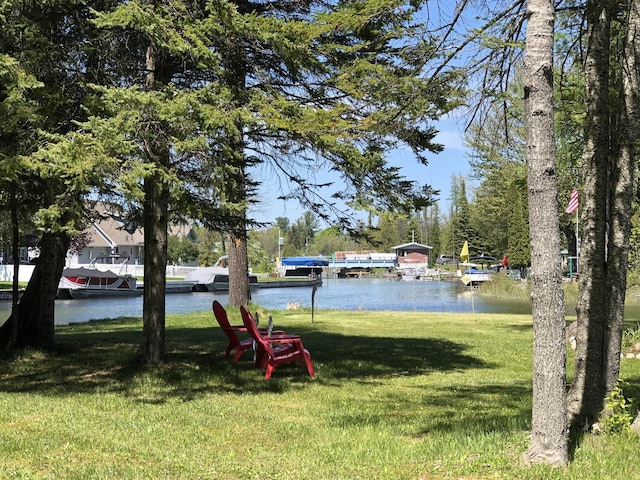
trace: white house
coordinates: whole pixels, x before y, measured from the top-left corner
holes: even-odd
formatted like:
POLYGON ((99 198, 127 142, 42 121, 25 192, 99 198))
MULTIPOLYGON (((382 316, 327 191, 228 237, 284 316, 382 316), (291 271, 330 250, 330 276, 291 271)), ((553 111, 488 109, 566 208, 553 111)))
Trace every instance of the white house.
POLYGON ((128 257, 127 264, 144 264, 144 237, 142 228, 130 223, 111 207, 105 204, 97 204, 96 209, 99 216, 85 231, 90 242, 79 252, 74 254, 69 253, 67 257, 67 266, 73 266, 92 263, 120 263, 128 257))

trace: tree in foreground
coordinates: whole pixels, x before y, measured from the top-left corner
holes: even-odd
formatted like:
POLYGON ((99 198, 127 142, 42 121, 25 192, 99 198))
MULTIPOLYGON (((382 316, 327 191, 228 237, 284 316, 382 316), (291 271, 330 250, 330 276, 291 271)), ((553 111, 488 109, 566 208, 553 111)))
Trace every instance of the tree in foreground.
POLYGON ((55 346, 55 301, 57 289, 71 235, 84 227, 83 196, 98 183, 107 162, 96 152, 89 152, 80 144, 72 146, 63 142, 65 136, 73 136, 78 122, 86 118, 82 105, 87 95, 86 82, 95 81, 95 52, 88 48, 88 8, 83 3, 62 0, 58 2, 0 2, 0 112, 3 122, 0 132, 0 184, 11 195, 9 200, 15 239, 21 227, 17 224, 20 216, 30 218, 31 233, 39 234, 40 257, 27 287, 19 303, 14 303, 11 317, 0 329, 0 343, 9 346, 33 345, 43 349, 55 346))
POLYGON ((188 212, 210 229, 225 232, 230 272, 230 304, 237 306, 249 301, 247 247, 248 210, 258 183, 252 176, 257 165, 268 165, 298 187, 291 193, 317 214, 326 206, 348 229, 349 215, 322 201, 310 171, 327 165, 343 177, 348 187, 335 193, 340 200, 383 210, 415 208, 430 200, 430 192, 403 177, 385 161, 385 152, 393 146, 407 145, 424 164, 424 153, 440 149, 433 141, 436 131, 426 122, 451 107, 447 95, 456 94, 456 78, 448 74, 436 79, 423 76, 422 65, 435 51, 429 42, 414 41, 422 32, 412 21, 415 9, 398 9, 398 1, 341 4, 333 10, 320 2, 229 2, 189 5, 183 1, 123 2, 97 16, 96 24, 107 32, 112 50, 108 61, 114 81, 100 90, 102 109, 87 130, 115 145, 114 130, 122 139, 120 176, 112 181, 131 202, 143 205, 145 236, 145 275, 144 332, 140 358, 155 363, 162 357, 164 315, 162 278, 166 256, 166 225, 169 215, 188 212), (399 41, 408 35, 414 36, 400 47, 399 41), (146 269, 152 259, 154 268, 146 269))
MULTIPOLYGON (((389 210, 409 210, 431 202, 431 191, 399 175, 399 170, 387 164, 386 151, 405 145, 419 162, 426 163, 425 153, 439 151, 440 147, 432 142, 436 132, 428 122, 450 109, 457 95, 456 78, 448 73, 427 76, 425 66, 439 53, 416 16, 418 6, 393 0, 380 1, 346 2, 331 5, 317 1, 300 2, 276 1, 266 6, 261 2, 235 2, 240 19, 226 18, 225 38, 215 39, 214 49, 221 53, 223 73, 220 80, 232 93, 231 104, 244 115, 236 118, 237 132, 229 138, 225 159, 229 167, 223 174, 224 186, 221 190, 226 205, 235 205, 241 218, 243 201, 250 204, 256 183, 256 167, 271 172, 292 188, 281 197, 297 200, 312 213, 353 233, 357 232, 357 221, 351 209, 344 209, 341 205, 378 212, 389 210), (327 188, 331 186, 315 179, 318 170, 331 170, 343 180, 343 187, 327 188)), ((248 217, 245 223, 229 229, 230 305, 246 304, 249 298, 244 227, 252 223, 248 217)))
POLYGON ((569 412, 571 424, 581 429, 589 428, 604 413, 606 396, 616 388, 619 375, 622 331, 623 326, 632 206, 634 191, 638 114, 638 55, 637 51, 638 7, 640 2, 636 0, 621 4, 598 0, 591 0, 586 3, 587 39, 585 66, 585 106, 584 148, 582 156, 581 237, 580 269, 581 279, 585 276, 590 281, 581 281, 577 306, 577 342, 574 380, 569 395, 569 412))
POLYGON ((532 266, 531 281, 534 336, 533 399, 531 445, 523 457, 529 463, 546 463, 559 466, 568 463, 568 430, 566 420, 566 355, 564 310, 560 248, 554 130, 553 87, 553 60, 554 6, 552 0, 530 0, 528 7, 529 15, 526 39, 525 64, 525 115, 528 173, 529 211, 529 223, 536 226, 530 230, 532 266))

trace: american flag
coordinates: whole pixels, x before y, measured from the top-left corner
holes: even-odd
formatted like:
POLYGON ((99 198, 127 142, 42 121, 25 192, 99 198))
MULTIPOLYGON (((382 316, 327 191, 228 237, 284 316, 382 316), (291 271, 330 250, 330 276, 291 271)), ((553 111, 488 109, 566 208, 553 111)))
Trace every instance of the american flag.
POLYGON ((578 208, 578 191, 574 188, 571 194, 569 202, 565 211, 567 214, 571 214, 575 212, 578 208))

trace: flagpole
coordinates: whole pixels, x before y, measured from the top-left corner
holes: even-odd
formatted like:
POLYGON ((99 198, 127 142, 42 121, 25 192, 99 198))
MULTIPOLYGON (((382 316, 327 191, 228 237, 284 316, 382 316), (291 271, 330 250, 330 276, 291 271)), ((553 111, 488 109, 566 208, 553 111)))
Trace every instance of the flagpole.
POLYGON ((579 252, 580 248, 579 243, 580 243, 579 234, 579 207, 578 192, 576 187, 571 193, 569 202, 565 211, 568 215, 575 212, 576 216, 576 229, 575 233, 576 243, 576 273, 579 274, 579 252))
POLYGON ((579 276, 580 271, 579 266, 580 245, 579 234, 579 205, 577 209, 576 207, 576 272, 579 276))

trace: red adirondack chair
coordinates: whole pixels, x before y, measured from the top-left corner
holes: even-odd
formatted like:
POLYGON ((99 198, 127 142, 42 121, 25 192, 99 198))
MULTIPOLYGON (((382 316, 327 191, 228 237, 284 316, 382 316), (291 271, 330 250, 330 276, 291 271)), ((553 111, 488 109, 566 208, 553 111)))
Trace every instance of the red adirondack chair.
MULTIPOLYGON (((240 339, 237 333, 247 333, 247 328, 243 325, 232 325, 230 324, 226 310, 219 301, 214 300, 212 306, 213 311, 216 319, 229 341, 225 354, 225 358, 229 358, 231 352, 235 350, 233 358, 234 362, 238 362, 242 354, 247 350, 253 349, 254 345, 254 340, 250 337, 240 339)), ((281 330, 271 331, 271 335, 285 335, 285 332, 281 330)), ((266 335, 268 329, 262 327, 259 331, 266 335)))
POLYGON ((225 354, 225 358, 229 358, 231 352, 235 350, 233 358, 234 362, 238 362, 243 352, 253 348, 253 339, 249 337, 241 340, 236 333, 241 332, 247 332, 246 327, 239 325, 232 326, 229 321, 226 310, 219 301, 214 300, 212 306, 213 311, 216 319, 229 341, 225 354))
POLYGON ((250 312, 243 305, 240 308, 244 326, 246 327, 249 334, 256 343, 257 347, 256 365, 259 365, 265 372, 265 379, 269 379, 277 366, 300 360, 303 365, 306 366, 309 376, 313 377, 315 375, 313 366, 309 352, 304 347, 300 336, 290 334, 267 337, 259 331, 250 312))

